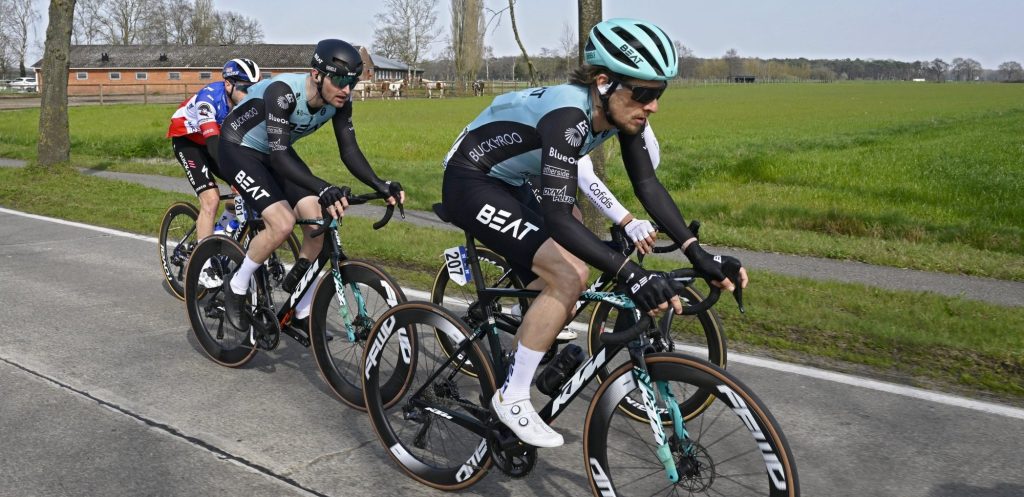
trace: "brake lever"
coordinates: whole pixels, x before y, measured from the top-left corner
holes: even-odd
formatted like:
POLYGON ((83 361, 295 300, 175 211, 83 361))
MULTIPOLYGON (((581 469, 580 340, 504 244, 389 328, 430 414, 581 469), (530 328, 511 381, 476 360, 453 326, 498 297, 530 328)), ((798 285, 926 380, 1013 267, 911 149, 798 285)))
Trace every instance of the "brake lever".
POLYGON ((740 274, 741 264, 736 258, 730 258, 724 262, 722 268, 723 273, 734 285, 733 296, 737 303, 739 309, 741 313, 745 313, 745 308, 743 304, 742 293, 742 282, 740 278, 740 274))

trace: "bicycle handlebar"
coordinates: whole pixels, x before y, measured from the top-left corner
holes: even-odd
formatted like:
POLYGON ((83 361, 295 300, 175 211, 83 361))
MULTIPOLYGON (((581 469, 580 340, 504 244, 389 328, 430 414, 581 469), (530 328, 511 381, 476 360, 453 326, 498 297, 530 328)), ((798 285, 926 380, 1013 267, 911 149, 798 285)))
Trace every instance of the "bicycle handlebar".
MULTIPOLYGON (((385 199, 391 196, 388 192, 372 192, 364 194, 348 196, 346 199, 349 206, 364 204, 374 200, 385 199)), ((373 229, 378 230, 386 225, 392 219, 396 205, 399 209, 401 218, 405 219, 404 205, 397 201, 396 204, 390 204, 386 206, 385 213, 382 218, 373 224, 373 229)), ((326 209, 323 209, 324 224, 323 224, 309 235, 315 237, 319 236, 326 232, 330 224, 326 221, 330 216, 326 209)))

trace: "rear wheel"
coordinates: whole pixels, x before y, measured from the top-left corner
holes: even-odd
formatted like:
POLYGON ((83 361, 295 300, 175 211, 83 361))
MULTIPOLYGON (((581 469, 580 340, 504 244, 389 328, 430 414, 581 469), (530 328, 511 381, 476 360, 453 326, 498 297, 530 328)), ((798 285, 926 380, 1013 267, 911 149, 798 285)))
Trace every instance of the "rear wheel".
POLYGON ((676 426, 662 403, 658 403, 673 466, 679 477, 675 483, 669 480, 665 466, 659 459, 653 432, 647 424, 638 423, 618 408, 627 397, 642 395, 630 363, 623 365, 611 374, 594 395, 585 420, 584 451, 588 475, 594 495, 647 496, 708 495, 792 497, 800 496, 795 460, 780 426, 758 397, 729 373, 698 358, 677 354, 653 354, 645 358, 652 385, 661 392, 670 392, 678 398, 693 396, 693 392, 705 392, 719 399, 698 417, 676 426))
POLYGON ((389 309, 375 324, 368 339, 372 345, 365 355, 364 394, 368 413, 375 431, 396 464, 411 477, 432 487, 444 490, 459 490, 474 484, 484 476, 493 463, 487 439, 459 424, 487 425, 489 400, 496 390, 493 369, 478 342, 469 342, 460 357, 451 362, 435 336, 462 336, 465 344, 472 332, 451 312, 427 302, 409 302, 389 309), (384 393, 395 368, 404 357, 408 357, 409 373, 408 387, 389 403, 384 393), (460 372, 466 363, 471 361, 479 376, 473 377, 460 372))
POLYGON ((197 244, 196 223, 198 216, 198 210, 194 205, 184 202, 176 202, 167 209, 162 218, 158 240, 158 248, 163 275, 173 295, 180 300, 184 300, 184 290, 185 270, 189 257, 197 244))
MULTIPOLYGON (((365 410, 362 389, 362 359, 371 327, 386 310, 407 300, 404 293, 396 281, 384 271, 367 262, 356 260, 346 260, 341 263, 340 272, 343 289, 343 302, 339 302, 333 272, 329 270, 316 287, 312 307, 309 333, 312 351, 322 375, 335 393, 347 404, 357 409, 365 410), (346 328, 343 311, 347 313, 352 328, 346 328)), ((382 395, 386 403, 393 399, 403 387, 406 371, 396 367, 393 377, 385 383, 382 395)))

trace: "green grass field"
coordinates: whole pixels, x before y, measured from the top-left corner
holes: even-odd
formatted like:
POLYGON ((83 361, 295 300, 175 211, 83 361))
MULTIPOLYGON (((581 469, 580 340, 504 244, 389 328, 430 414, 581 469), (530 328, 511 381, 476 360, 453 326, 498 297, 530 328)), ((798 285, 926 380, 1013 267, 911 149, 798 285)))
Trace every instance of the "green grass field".
MULTIPOLYGON (((1024 278, 1024 85, 890 84, 836 84, 736 85, 673 88, 661 102, 662 110, 652 119, 663 151, 660 176, 687 216, 702 219, 708 243, 1020 280, 1024 278)), ((732 347, 849 369, 849 365, 865 365, 885 376, 923 385, 933 381, 955 388, 979 389, 1024 399, 1024 311, 945 297, 783 277, 759 267, 747 295, 749 312, 741 317, 729 303, 719 306, 732 347)), ((410 193, 410 207, 425 209, 439 199, 440 161, 457 135, 490 99, 466 99, 356 102, 356 129, 364 152, 382 177, 400 180, 410 193)), ((154 235, 159 217, 171 201, 190 197, 74 174, 0 169, 0 205, 154 235)), ((164 135, 173 106, 72 107, 71 111, 74 164, 95 168, 181 176, 164 135)), ((374 236, 365 221, 352 219, 346 222, 347 249, 356 257, 371 254, 405 284, 426 288, 438 264, 440 250, 459 243, 459 236, 396 223, 374 236)), ((38 111, 0 111, 0 157, 33 158, 38 111)), ((318 174, 338 183, 352 183, 339 161, 331 133, 323 131, 298 143, 299 152, 318 174)), ((612 146, 608 181, 628 204, 629 186, 612 146)))
MULTIPOLYGON (((703 220, 707 242, 753 249, 848 259, 888 265, 1024 280, 1024 85, 896 84, 845 83, 677 87, 667 93, 652 121, 659 137, 663 156, 659 177, 676 198, 685 216, 703 220)), ((426 209, 439 198, 440 162, 458 133, 490 100, 484 98, 357 102, 355 121, 362 149, 382 176, 399 180, 409 189, 411 208, 426 209)), ((72 107, 73 159, 89 167, 177 175, 164 134, 173 106, 72 107)), ((34 155, 37 110, 0 112, 0 156, 31 159, 34 155)), ((298 143, 297 149, 318 175, 340 183, 352 183, 341 165, 330 132, 320 132, 298 143)), ((619 161, 616 145, 609 152, 608 182, 632 209, 639 210, 619 161)))

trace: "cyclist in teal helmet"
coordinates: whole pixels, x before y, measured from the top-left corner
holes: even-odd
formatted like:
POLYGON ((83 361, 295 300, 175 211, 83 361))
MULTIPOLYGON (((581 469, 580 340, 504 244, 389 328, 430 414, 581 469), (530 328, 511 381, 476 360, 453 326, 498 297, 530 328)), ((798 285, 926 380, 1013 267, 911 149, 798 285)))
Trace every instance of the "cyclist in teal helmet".
MULTIPOLYGON (((530 401, 530 385, 542 357, 569 318, 588 278, 588 264, 616 275, 638 308, 653 315, 671 309, 681 313, 681 301, 662 274, 648 271, 606 245, 574 216, 581 158, 612 136, 618 136, 622 158, 636 196, 663 233, 683 247, 683 252, 698 270, 729 291, 748 282, 745 270, 740 269, 738 281, 732 283, 721 270, 728 257, 714 256, 701 249, 674 202, 655 175, 647 118, 658 110, 659 99, 678 70, 677 55, 670 38, 658 27, 640 20, 614 19, 601 22, 592 29, 585 50, 587 63, 572 73, 568 84, 530 89, 500 95, 459 135, 446 158, 441 200, 453 223, 470 233, 475 239, 503 256, 528 288, 542 290, 523 317, 517 336, 517 347, 505 382, 491 400, 491 406, 498 418, 525 443, 543 448, 561 445, 564 439, 541 420, 530 401), (539 201, 524 179, 539 176, 539 201)), ((579 392, 560 392, 567 397, 579 392)))

